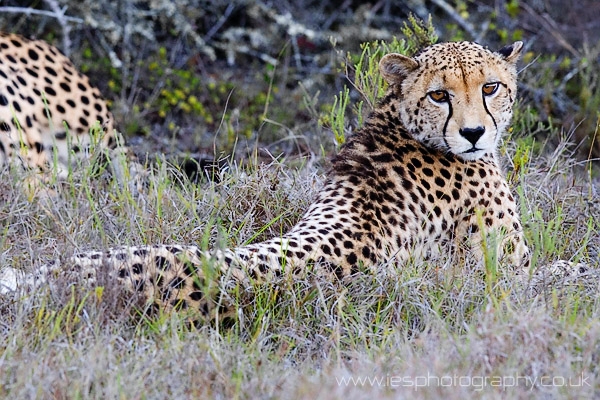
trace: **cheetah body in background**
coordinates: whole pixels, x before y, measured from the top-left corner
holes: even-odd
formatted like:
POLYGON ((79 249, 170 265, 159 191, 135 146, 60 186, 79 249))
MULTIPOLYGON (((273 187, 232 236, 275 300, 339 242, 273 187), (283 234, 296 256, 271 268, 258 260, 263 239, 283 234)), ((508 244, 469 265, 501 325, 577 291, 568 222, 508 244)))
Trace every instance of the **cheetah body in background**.
POLYGON ((17 35, 0 33, 0 166, 10 163, 16 163, 27 169, 39 170, 45 172, 53 171, 59 178, 65 178, 76 160, 88 158, 87 152, 93 140, 89 130, 98 122, 102 132, 97 139, 101 146, 111 150, 123 142, 113 128, 113 118, 99 90, 90 84, 88 77, 78 72, 69 59, 52 46, 40 40, 29 40, 17 35))
MULTIPOLYGON (((390 53, 381 60, 380 69, 389 86, 387 93, 362 127, 345 144, 334 159, 324 186, 301 220, 285 235, 260 243, 229 250, 203 251, 195 246, 165 245, 115 248, 104 251, 78 254, 61 265, 46 265, 44 271, 74 268, 82 273, 93 275, 98 270, 108 270, 109 276, 132 293, 137 292, 149 302, 167 310, 181 308, 198 311, 203 319, 230 314, 234 308, 223 291, 217 297, 206 292, 207 281, 224 280, 245 287, 252 281, 263 281, 285 274, 299 275, 309 268, 332 277, 345 278, 361 269, 378 268, 386 262, 401 265, 409 260, 432 257, 451 249, 463 253, 465 257, 481 262, 485 252, 481 243, 493 243, 503 262, 520 268, 528 265, 528 250, 525 244, 515 202, 499 165, 497 147, 510 122, 516 93, 516 65, 523 43, 517 42, 496 52, 470 42, 436 44, 426 48, 412 58, 390 53), (486 241, 492 235, 499 240, 486 241)), ((12 271, 15 283, 7 286, 26 286, 34 280, 31 274, 24 276, 12 271)))

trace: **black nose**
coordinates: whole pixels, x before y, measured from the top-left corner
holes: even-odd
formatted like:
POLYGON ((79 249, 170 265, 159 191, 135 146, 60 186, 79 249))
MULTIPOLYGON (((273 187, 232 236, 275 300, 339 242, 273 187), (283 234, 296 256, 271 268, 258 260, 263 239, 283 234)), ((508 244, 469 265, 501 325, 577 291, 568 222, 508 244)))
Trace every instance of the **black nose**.
POLYGON ((485 128, 480 126, 481 127, 471 128, 463 128, 459 130, 459 133, 472 144, 475 145, 479 139, 484 133, 485 132, 485 128))

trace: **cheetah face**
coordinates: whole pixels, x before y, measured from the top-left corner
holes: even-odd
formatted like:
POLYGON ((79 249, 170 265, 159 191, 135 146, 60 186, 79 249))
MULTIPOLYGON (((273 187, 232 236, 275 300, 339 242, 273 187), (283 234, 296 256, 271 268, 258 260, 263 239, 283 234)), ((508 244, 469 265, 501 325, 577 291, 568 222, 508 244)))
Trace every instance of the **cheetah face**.
POLYGON ((509 125, 516 93, 516 65, 523 43, 518 41, 495 53, 473 42, 455 42, 437 44, 426 48, 412 58, 397 54, 388 54, 381 59, 380 66, 383 77, 398 94, 400 118, 408 130, 416 139, 441 150, 450 152, 466 160, 476 160, 487 154, 495 154, 498 142, 509 125))

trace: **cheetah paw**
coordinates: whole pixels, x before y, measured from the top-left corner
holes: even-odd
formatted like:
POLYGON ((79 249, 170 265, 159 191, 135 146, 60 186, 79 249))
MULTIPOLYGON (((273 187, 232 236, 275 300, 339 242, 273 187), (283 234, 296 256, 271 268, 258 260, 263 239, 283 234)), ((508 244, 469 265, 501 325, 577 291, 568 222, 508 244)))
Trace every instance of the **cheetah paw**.
POLYGON ((582 283, 589 283, 597 279, 597 274, 595 269, 588 264, 580 262, 574 262, 563 260, 557 260, 550 264, 546 265, 540 266, 530 275, 528 271, 523 274, 527 283, 527 287, 532 295, 538 294, 549 288, 565 288, 572 285, 582 283))
POLYGON ((579 263, 563 260, 557 260, 550 264, 538 268, 533 274, 532 278, 540 280, 541 279, 550 279, 555 280, 570 281, 586 275, 591 271, 590 267, 585 263, 579 263))

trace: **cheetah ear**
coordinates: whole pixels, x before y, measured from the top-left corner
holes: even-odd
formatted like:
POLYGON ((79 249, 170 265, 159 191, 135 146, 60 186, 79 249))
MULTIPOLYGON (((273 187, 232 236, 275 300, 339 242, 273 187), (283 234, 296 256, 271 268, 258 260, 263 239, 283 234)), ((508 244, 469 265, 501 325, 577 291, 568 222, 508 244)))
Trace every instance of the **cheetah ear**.
POLYGON ((523 47, 523 41, 517 41, 512 44, 504 47, 497 51, 504 59, 510 63, 515 64, 519 58, 521 51, 523 47))
POLYGON ((380 61, 379 65, 380 71, 384 79, 390 84, 398 84, 402 82, 407 75, 419 67, 419 64, 413 59, 397 53, 391 53, 384 56, 380 61))

